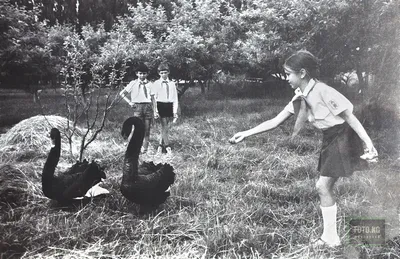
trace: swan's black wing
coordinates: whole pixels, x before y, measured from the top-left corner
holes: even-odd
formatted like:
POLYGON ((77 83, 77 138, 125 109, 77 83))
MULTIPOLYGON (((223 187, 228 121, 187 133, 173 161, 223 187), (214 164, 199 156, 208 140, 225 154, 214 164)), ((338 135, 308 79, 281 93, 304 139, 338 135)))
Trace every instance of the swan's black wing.
POLYGON ((143 205, 155 206, 160 204, 164 202, 170 194, 167 190, 169 186, 173 184, 175 179, 175 174, 172 166, 168 164, 161 164, 155 165, 151 162, 149 163, 145 163, 140 166, 140 171, 139 173, 132 182, 121 185, 121 190, 124 196, 128 199, 138 204, 143 205))
POLYGON ((85 171, 80 173, 68 174, 68 173, 60 175, 53 179, 52 190, 56 195, 55 199, 59 201, 65 202, 77 197, 82 197, 86 194, 89 189, 101 181, 102 178, 106 178, 105 174, 95 162, 90 163, 85 171))
POLYGON ((49 189, 48 190, 47 192, 51 195, 45 195, 49 198, 64 203, 69 201, 67 200, 72 200, 73 197, 68 199, 65 198, 64 195, 65 190, 69 188, 79 177, 81 175, 77 174, 71 175, 66 174, 65 176, 64 174, 53 178, 50 186, 46 187, 49 189))
POLYGON ((66 174, 71 174, 82 173, 89 167, 89 163, 85 158, 82 162, 78 161, 67 170, 63 173, 66 174))
POLYGON ((152 162, 145 162, 141 164, 138 170, 138 179, 144 183, 149 188, 154 188, 164 191, 168 189, 170 185, 174 183, 175 179, 175 175, 173 167, 169 164, 165 163, 155 164, 152 162))
POLYGON ((149 162, 143 162, 143 163, 139 165, 138 170, 138 174, 141 175, 146 175, 151 174, 155 172, 156 172, 162 168, 163 164, 153 164, 155 163, 151 161, 149 162))

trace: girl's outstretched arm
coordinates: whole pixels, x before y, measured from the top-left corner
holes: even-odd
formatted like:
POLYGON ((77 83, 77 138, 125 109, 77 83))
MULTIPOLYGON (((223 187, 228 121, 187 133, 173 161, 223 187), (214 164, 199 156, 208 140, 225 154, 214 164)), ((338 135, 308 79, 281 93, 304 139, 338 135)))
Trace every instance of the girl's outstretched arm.
POLYGON ((273 129, 280 125, 282 123, 292 115, 291 113, 285 110, 283 110, 275 117, 262 123, 255 127, 248 130, 236 133, 229 141, 231 144, 237 143, 241 141, 245 138, 254 135, 273 129))

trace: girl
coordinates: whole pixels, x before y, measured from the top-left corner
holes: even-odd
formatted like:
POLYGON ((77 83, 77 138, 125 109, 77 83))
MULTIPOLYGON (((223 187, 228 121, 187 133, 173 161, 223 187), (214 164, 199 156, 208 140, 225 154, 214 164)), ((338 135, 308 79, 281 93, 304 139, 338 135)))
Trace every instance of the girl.
POLYGON ((350 101, 334 89, 316 79, 318 68, 318 61, 309 51, 299 51, 291 56, 285 61, 284 68, 288 82, 295 91, 295 96, 276 117, 266 121, 255 127, 245 131, 236 133, 230 140, 231 143, 237 143, 250 136, 276 128, 293 114, 298 114, 293 132, 293 136, 297 134, 306 120, 312 123, 315 128, 323 130, 323 142, 318 165, 320 176, 315 185, 319 195, 323 219, 323 234, 314 244, 318 246, 325 245, 332 247, 340 245, 340 239, 337 232, 336 222, 337 208, 333 190, 338 177, 348 177, 352 172, 354 152, 350 135, 355 132, 363 142, 365 154, 360 158, 375 162, 378 154, 370 138, 361 124, 352 112, 353 106, 350 101), (296 105, 299 100, 301 105, 296 105))

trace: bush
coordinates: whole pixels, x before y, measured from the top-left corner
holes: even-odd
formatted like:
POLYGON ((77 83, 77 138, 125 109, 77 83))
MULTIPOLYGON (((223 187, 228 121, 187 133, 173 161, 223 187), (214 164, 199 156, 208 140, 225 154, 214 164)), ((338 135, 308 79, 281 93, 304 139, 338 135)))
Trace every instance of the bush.
POLYGON ((371 138, 372 138, 380 156, 398 157, 400 150, 400 119, 399 112, 395 110, 396 106, 387 106, 387 103, 380 103, 376 101, 363 105, 357 115, 369 134, 371 138))

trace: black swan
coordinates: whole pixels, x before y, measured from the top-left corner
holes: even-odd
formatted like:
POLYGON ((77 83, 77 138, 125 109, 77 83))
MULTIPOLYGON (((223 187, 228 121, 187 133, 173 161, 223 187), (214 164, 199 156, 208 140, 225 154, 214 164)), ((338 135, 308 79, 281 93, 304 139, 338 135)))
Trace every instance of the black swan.
POLYGON ((55 128, 51 128, 50 136, 53 145, 49 153, 43 169, 42 178, 42 190, 45 196, 53 200, 63 203, 67 203, 71 202, 75 199, 82 199, 92 187, 101 182, 101 180, 107 178, 104 172, 97 163, 93 161, 89 163, 85 160, 82 162, 78 162, 75 164, 65 172, 56 176, 54 176, 56 166, 58 165, 61 149, 61 140, 60 131, 55 128))
POLYGON ((170 193, 168 190, 170 186, 174 183, 175 177, 174 168, 170 165, 165 163, 156 165, 152 162, 143 162, 139 167, 138 163, 139 155, 144 137, 144 124, 140 118, 136 117, 129 117, 123 124, 121 134, 124 139, 127 139, 131 134, 133 125, 134 130, 125 153, 123 168, 123 175, 120 190, 124 197, 133 202, 140 205, 140 209, 150 210, 165 202, 165 200, 169 197, 170 193))

